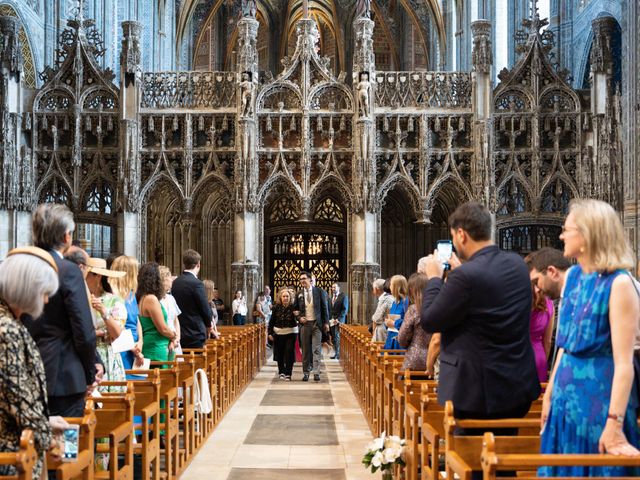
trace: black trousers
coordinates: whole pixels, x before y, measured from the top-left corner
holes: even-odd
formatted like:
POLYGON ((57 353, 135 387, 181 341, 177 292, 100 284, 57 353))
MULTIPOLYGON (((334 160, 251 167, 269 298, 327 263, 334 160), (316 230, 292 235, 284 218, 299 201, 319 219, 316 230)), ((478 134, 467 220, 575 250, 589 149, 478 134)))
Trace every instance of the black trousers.
MULTIPOLYGON (((456 409, 454 413, 455 418, 460 419, 484 419, 521 418, 525 417, 530 408, 530 403, 504 412, 492 414, 464 411, 456 409)), ((458 427, 454 429, 454 435, 467 436, 480 436, 485 433, 485 429, 469 428, 462 428, 458 427)), ((515 436, 519 433, 517 428, 491 429, 495 436, 515 436)), ((496 476, 501 477, 515 477, 515 471, 498 471, 496 476)), ((472 480, 482 480, 483 476, 483 471, 474 471, 472 474, 472 480)))
POLYGON ((297 335, 296 333, 282 335, 274 334, 274 356, 278 366, 278 373, 283 374, 287 376, 291 376, 294 363, 295 363, 295 343, 297 335))
POLYGON ((331 335, 333 340, 333 344, 335 353, 335 358, 339 360, 340 354, 340 324, 338 324, 331 327, 331 335))
POLYGON ((82 418, 84 415, 86 400, 86 392, 81 392, 83 393, 65 396, 48 396, 48 407, 50 416, 57 416, 82 418))

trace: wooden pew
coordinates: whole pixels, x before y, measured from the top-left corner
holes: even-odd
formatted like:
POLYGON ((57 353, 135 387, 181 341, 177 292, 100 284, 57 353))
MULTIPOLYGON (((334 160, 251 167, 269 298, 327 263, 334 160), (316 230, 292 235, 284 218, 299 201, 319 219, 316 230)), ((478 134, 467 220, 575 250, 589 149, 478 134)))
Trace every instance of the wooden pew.
POLYGON ((134 394, 128 391, 121 394, 112 393, 104 395, 95 402, 103 405, 95 410, 96 419, 95 438, 106 438, 110 441, 106 444, 96 444, 96 453, 109 453, 109 471, 96 471, 93 478, 99 479, 122 480, 129 480, 133 478, 133 416, 134 394), (122 465, 119 456, 119 452, 123 458, 122 465))
POLYGON ((78 456, 77 460, 73 462, 63 462, 59 460, 55 460, 49 455, 47 455, 47 469, 56 471, 56 480, 64 480, 80 478, 84 480, 92 480, 94 476, 95 438, 96 416, 89 403, 82 418, 65 418, 68 424, 79 425, 79 433, 78 456))
POLYGON ((161 441, 159 450, 161 465, 161 475, 171 480, 177 477, 178 473, 179 443, 178 445, 179 422, 178 399, 178 371, 174 362, 159 362, 151 361, 151 370, 128 370, 127 373, 142 375, 158 375, 160 382, 159 394, 160 398, 160 406, 159 429, 161 441))
POLYGON ((421 430, 420 458, 421 472, 420 478, 423 480, 443 480, 444 478, 439 469, 441 452, 441 442, 443 442, 445 437, 444 422, 444 408, 439 403, 437 397, 436 386, 432 387, 426 384, 421 387, 420 408, 421 430))
MULTIPOLYGON (((403 422, 403 434, 401 438, 406 439, 405 454, 405 465, 404 470, 406 480, 418 480, 419 467, 421 464, 421 452, 420 448, 421 438, 421 408, 420 404, 424 389, 428 390, 431 389, 435 391, 437 384, 434 380, 428 379, 424 371, 417 371, 405 370, 404 377, 404 383, 403 404, 394 406, 394 416, 398 415, 398 421, 403 422)), ((394 392, 394 401, 397 401, 399 396, 394 392)))
POLYGON ((134 396, 135 400, 133 411, 135 416, 141 417, 141 424, 134 424, 134 431, 139 433, 139 443, 135 443, 133 448, 134 454, 141 457, 143 480, 158 480, 160 476, 160 402, 161 378, 159 369, 154 369, 147 377, 125 382, 102 382, 102 386, 126 386, 134 396))
MULTIPOLYGON (((502 442, 490 432, 486 432, 483 437, 483 446, 481 456, 481 462, 484 480, 491 480, 496 479, 496 475, 499 470, 506 470, 518 472, 517 480, 524 480, 542 478, 537 476, 537 468, 543 466, 615 466, 640 468, 640 457, 627 457, 603 454, 556 454, 520 453, 519 451, 529 451, 540 447, 533 443, 527 445, 524 437, 513 437, 504 437, 502 442)), ((638 478, 636 477, 615 477, 619 478, 638 478)), ((608 477, 588 477, 592 478, 610 478, 608 477)), ((580 477, 568 477, 573 480, 580 477)), ((567 477, 552 477, 556 479, 567 477)))
POLYGON ((467 419, 456 419, 454 415, 454 409, 452 401, 447 401, 445 407, 445 416, 444 420, 446 447, 446 472, 447 478, 453 478, 455 474, 462 480, 471 480, 472 472, 483 470, 480 460, 482 452, 484 431, 491 431, 498 429, 509 428, 518 429, 518 436, 507 436, 503 437, 507 443, 511 445, 515 453, 524 453, 531 452, 531 446, 536 444, 535 451, 539 451, 539 428, 540 422, 539 418, 522 418, 487 420, 467 419), (477 429, 483 432, 478 435, 456 435, 455 428, 477 429), (521 447, 525 451, 517 451, 521 447))
POLYGON ((13 466, 16 471, 16 475, 6 476, 0 476, 0 479, 23 480, 31 480, 33 476, 33 469, 38 457, 35 447, 33 432, 27 429, 22 432, 20 440, 20 445, 18 451, 12 452, 0 453, 0 466, 13 466))

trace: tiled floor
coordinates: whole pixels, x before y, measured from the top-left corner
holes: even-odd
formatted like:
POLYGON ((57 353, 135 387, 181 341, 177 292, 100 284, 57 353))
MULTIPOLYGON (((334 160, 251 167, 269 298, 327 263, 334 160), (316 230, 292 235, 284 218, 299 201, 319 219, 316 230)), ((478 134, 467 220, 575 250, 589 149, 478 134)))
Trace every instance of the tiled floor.
POLYGON ((271 360, 243 393, 218 426, 181 478, 183 480, 199 480, 203 478, 217 480, 360 480, 380 478, 367 472, 361 462, 365 447, 372 437, 358 403, 337 361, 325 360, 321 382, 302 382, 299 363, 295 368, 293 381, 287 382, 274 379, 278 370, 271 360))

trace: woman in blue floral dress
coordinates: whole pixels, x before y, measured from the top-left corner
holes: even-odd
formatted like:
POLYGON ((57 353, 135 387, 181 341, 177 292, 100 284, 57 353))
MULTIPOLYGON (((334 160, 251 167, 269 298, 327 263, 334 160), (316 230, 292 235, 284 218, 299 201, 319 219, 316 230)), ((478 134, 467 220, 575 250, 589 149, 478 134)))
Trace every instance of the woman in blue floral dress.
MULTIPOLYGON (((564 256, 577 259, 578 264, 569 270, 566 278, 560 311, 557 344, 560 349, 543 403, 541 453, 608 453, 631 456, 640 454, 636 448, 640 440, 635 411, 639 392, 632 391, 633 375, 633 340, 639 312, 638 297, 627 270, 633 266, 633 257, 626 240, 621 222, 611 205, 595 200, 577 200, 572 203, 560 238, 565 242, 564 256)), ((613 467, 574 467, 542 467, 539 472, 541 476, 628 476, 638 474, 632 469, 613 467)))

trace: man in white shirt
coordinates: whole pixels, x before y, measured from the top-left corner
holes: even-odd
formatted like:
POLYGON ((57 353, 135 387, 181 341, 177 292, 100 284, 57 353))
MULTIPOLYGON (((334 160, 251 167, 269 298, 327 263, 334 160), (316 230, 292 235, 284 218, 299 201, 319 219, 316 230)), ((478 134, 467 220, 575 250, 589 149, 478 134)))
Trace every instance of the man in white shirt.
POLYGON ((311 285, 311 274, 307 272, 301 272, 299 279, 302 288, 298 293, 294 309, 301 327, 300 341, 303 359, 303 381, 308 381, 312 370, 314 374, 314 381, 320 381, 320 363, 322 359, 322 331, 329 332, 329 309, 326 295, 318 288, 311 285))

